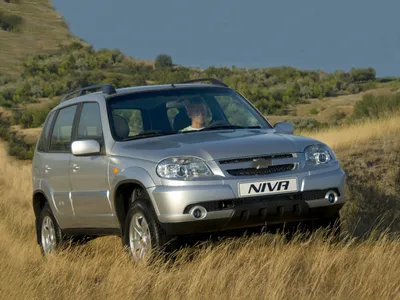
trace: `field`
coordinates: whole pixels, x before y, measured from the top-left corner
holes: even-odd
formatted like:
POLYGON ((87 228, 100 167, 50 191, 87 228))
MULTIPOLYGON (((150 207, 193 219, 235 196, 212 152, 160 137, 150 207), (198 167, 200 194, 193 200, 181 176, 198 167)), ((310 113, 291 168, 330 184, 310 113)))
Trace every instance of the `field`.
POLYGON ((174 264, 159 262, 151 266, 134 265, 123 250, 119 239, 110 237, 95 240, 84 246, 64 251, 46 259, 42 258, 34 236, 34 219, 31 203, 31 179, 29 162, 15 161, 6 155, 4 144, 0 144, 0 189, 2 196, 0 203, 0 293, 4 299, 111 299, 141 298, 152 299, 168 298, 177 299, 248 299, 400 299, 400 238, 393 233, 400 232, 399 218, 400 206, 399 190, 400 170, 400 115, 379 121, 368 121, 363 124, 315 133, 302 133, 314 136, 333 146, 348 176, 348 202, 344 208, 342 216, 347 232, 340 243, 331 243, 318 235, 309 240, 286 242, 281 235, 265 235, 241 239, 182 250, 174 264), (377 228, 377 234, 363 240, 358 238, 377 228), (379 222, 379 217, 386 212, 385 219, 379 222))

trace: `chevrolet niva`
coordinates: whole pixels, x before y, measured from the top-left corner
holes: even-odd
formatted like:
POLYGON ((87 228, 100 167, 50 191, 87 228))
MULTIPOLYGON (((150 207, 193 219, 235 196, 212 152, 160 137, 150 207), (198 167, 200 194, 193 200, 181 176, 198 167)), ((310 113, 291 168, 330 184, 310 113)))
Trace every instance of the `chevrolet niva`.
POLYGON ((108 235, 117 235, 136 261, 141 261, 157 249, 167 249, 175 238, 225 232, 232 230, 307 222, 312 222, 312 228, 331 228, 340 221, 339 212, 345 202, 345 175, 332 149, 317 140, 295 135, 293 126, 285 121, 273 125, 241 94, 217 79, 203 78, 182 83, 122 88, 117 89, 107 84, 90 86, 68 94, 48 115, 37 143, 32 164, 33 200, 37 241, 42 253, 46 255, 69 241, 108 235))

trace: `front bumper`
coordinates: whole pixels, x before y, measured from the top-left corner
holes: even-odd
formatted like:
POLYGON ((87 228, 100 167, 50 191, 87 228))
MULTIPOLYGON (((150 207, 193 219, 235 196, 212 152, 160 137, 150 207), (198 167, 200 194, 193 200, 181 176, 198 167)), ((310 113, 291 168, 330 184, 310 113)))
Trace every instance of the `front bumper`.
MULTIPOLYGON (((289 193, 263 196, 239 197, 238 192, 238 183, 244 180, 224 180, 223 184, 217 185, 200 184, 183 186, 159 186, 151 188, 148 191, 161 226, 170 234, 179 235, 249 227, 267 224, 275 224, 315 219, 332 216, 339 211, 344 204, 345 200, 344 188, 345 174, 340 168, 326 172, 314 174, 297 174, 298 191, 289 193), (200 205, 207 209, 206 217, 200 219, 195 218, 190 212, 191 208, 200 205), (325 198, 325 194, 332 189, 339 195, 333 204, 325 198)), ((286 178, 277 176, 273 179, 282 179, 286 178)), ((259 178, 253 181, 263 180, 259 178)))

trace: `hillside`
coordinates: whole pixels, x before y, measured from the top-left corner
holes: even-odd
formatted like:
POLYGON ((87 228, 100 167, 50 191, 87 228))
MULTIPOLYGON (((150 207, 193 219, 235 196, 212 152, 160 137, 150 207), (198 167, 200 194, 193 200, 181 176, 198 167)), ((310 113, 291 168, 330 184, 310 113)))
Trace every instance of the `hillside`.
POLYGON ((60 44, 67 44, 76 39, 70 35, 68 27, 61 16, 54 11, 50 0, 0 0, 0 24, 4 25, 0 27, 0 75, 4 74, 12 76, 18 76, 22 69, 22 63, 28 55, 39 53, 46 53, 57 50, 60 44), (15 27, 8 27, 5 24, 15 24, 15 27))
POLYGON ((397 87, 381 87, 354 94, 346 95, 342 95, 334 97, 325 97, 321 99, 316 98, 308 99, 303 103, 298 104, 294 107, 290 114, 286 115, 267 115, 268 119, 273 123, 286 120, 289 121, 299 119, 307 119, 311 118, 321 123, 343 119, 352 115, 356 103, 362 100, 364 95, 392 95, 393 93, 398 91, 397 87))
POLYGON ((338 125, 342 123, 351 115, 354 104, 360 100, 365 93, 388 93, 400 88, 400 80, 396 78, 376 78, 376 72, 372 67, 354 68, 348 71, 339 70, 329 73, 318 70, 302 70, 287 66, 251 69, 231 67, 209 67, 204 70, 175 65, 168 55, 157 56, 154 61, 144 61, 126 55, 117 49, 105 49, 95 50, 92 46, 69 33, 68 26, 53 8, 50 0, 0 0, 0 117, 0 138, 8 142, 9 153, 23 159, 32 158, 32 148, 48 111, 57 104, 62 96, 71 91, 89 85, 101 83, 110 83, 118 87, 165 83, 174 83, 201 77, 213 77, 223 81, 243 94, 265 115, 274 123, 283 120, 290 120, 299 129, 338 125))
POLYGON ((30 162, 17 161, 7 156, 2 143, 0 147, 0 190, 4 199, 13 199, 0 201, 0 247, 2 272, 0 272, 0 292, 9 299, 81 299, 171 298, 240 299, 246 298, 269 299, 400 299, 400 237, 394 238, 386 234, 360 242, 353 239, 367 233, 378 224, 379 218, 386 213, 386 218, 377 229, 380 234, 388 226, 390 231, 400 233, 400 200, 398 186, 400 178, 400 116, 395 116, 381 121, 367 121, 361 124, 315 133, 311 135, 333 146, 348 176, 347 184, 348 202, 344 207, 342 217, 349 236, 339 243, 331 244, 318 235, 306 242, 294 241, 287 244, 281 235, 265 235, 197 247, 182 250, 174 265, 160 262, 152 266, 136 266, 122 250, 120 241, 113 237, 100 238, 80 247, 67 250, 46 260, 42 259, 34 235, 34 218, 31 205, 31 189, 30 162))

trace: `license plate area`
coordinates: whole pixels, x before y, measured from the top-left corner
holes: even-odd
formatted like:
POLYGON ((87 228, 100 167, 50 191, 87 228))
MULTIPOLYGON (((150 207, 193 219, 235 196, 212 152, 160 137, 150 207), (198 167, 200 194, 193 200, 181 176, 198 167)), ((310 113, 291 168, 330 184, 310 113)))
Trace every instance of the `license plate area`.
POLYGON ((284 179, 272 180, 267 180, 252 182, 239 183, 238 189, 240 197, 252 196, 265 195, 270 195, 286 193, 294 192, 298 192, 297 178, 288 178, 284 179))

